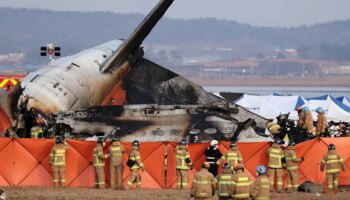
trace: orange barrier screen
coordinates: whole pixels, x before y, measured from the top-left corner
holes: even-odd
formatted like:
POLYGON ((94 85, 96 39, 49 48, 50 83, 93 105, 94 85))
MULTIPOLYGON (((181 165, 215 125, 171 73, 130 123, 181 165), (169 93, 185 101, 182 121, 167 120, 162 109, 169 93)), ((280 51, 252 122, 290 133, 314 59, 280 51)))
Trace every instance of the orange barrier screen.
MULTIPOLYGON (((48 162, 50 150, 54 144, 54 139, 21 139, 1 138, 0 143, 0 186, 52 186, 52 172, 48 162)), ((176 185, 175 155, 174 150, 177 144, 173 142, 142 142, 140 148, 141 158, 145 166, 145 171, 141 173, 143 188, 174 188, 176 185)), ((299 184, 307 180, 322 184, 326 184, 325 177, 325 172, 320 172, 319 168, 322 157, 327 151, 327 145, 331 143, 335 144, 338 151, 343 157, 348 169, 350 166, 350 149, 347 147, 350 142, 350 138, 343 138, 331 139, 326 138, 311 140, 297 145, 297 157, 303 156, 305 161, 300 164, 299 169, 299 184)), ((66 154, 66 177, 67 185, 73 187, 94 187, 94 170, 92 164, 92 153, 96 143, 92 141, 86 141, 68 140, 69 149, 66 154)), ((265 151, 271 146, 266 142, 258 142, 256 143, 238 143, 238 147, 242 154, 245 166, 245 172, 249 174, 253 181, 255 179, 255 169, 257 165, 267 165, 268 158, 265 151)), ((190 155, 195 167, 189 174, 191 183, 194 175, 200 168, 202 163, 205 159, 203 152, 209 146, 208 142, 203 144, 190 144, 189 149, 190 155)), ((339 184, 343 185, 350 185, 350 171, 341 172, 339 184)), ((220 142, 219 147, 222 153, 225 153, 229 147, 229 142, 220 142)), ((108 188, 109 180, 109 159, 107 159, 105 168, 106 176, 106 185, 108 188)), ((131 143, 122 143, 127 152, 123 155, 126 161, 131 148, 131 143)), ((128 179, 129 173, 129 169, 125 166, 124 175, 123 179, 125 184, 128 179)), ((107 153, 110 142, 105 145, 105 153, 107 153)))

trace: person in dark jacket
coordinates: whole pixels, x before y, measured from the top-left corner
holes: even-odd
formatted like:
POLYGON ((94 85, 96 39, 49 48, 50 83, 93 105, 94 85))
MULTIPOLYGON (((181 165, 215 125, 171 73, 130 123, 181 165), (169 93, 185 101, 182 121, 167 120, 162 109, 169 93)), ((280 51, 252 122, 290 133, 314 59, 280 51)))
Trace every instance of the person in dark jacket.
POLYGON ((204 153, 204 154, 206 157, 206 162, 210 164, 210 167, 208 171, 214 175, 214 177, 217 176, 218 172, 218 168, 217 161, 222 157, 222 153, 220 151, 218 147, 218 141, 216 140, 212 140, 210 143, 211 146, 206 149, 204 153))

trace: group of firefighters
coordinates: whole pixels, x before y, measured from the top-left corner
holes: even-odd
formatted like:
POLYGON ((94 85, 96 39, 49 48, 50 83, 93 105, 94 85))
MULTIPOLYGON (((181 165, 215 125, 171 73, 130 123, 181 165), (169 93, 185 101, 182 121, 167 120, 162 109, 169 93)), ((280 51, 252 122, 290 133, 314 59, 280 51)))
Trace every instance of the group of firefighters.
MULTIPOLYGON (((100 189, 105 188, 105 175, 104 171, 105 165, 105 160, 110 157, 110 188, 117 189, 129 189, 132 184, 135 183, 137 188, 141 189, 141 177, 139 173, 140 168, 144 172, 144 166, 141 160, 139 150, 140 142, 136 140, 132 142, 132 148, 128 158, 127 165, 130 169, 130 176, 128 181, 125 187, 123 187, 123 180, 124 164, 123 153, 125 152, 125 148, 122 146, 117 137, 112 137, 112 143, 109 148, 109 153, 107 154, 104 153, 103 149, 105 145, 105 139, 101 137, 97 139, 96 146, 93 151, 93 164, 95 171, 95 187, 100 188, 100 189), (117 187, 115 187, 115 183, 116 179, 115 175, 117 175, 117 187)), ((50 156, 49 163, 52 167, 53 175, 53 184, 56 186, 65 186, 66 181, 65 178, 65 153, 68 149, 68 145, 64 139, 60 136, 55 139, 55 144, 51 150, 50 156), (58 178, 60 175, 60 183, 58 178)))
MULTIPOLYGON (((290 142, 288 147, 283 151, 280 145, 281 141, 278 137, 266 152, 269 158, 268 163, 268 171, 264 165, 257 166, 256 171, 256 179, 253 185, 249 176, 244 171, 244 165, 242 156, 235 142, 230 142, 230 149, 222 155, 218 147, 218 141, 212 140, 209 147, 205 150, 206 161, 202 165, 200 170, 196 173, 192 183, 191 196, 197 199, 210 199, 215 195, 216 191, 220 199, 270 199, 270 191, 283 192, 283 175, 285 167, 287 174, 287 192, 293 192, 297 191, 298 186, 298 163, 304 161, 303 157, 299 158, 296 155, 294 142, 290 142), (225 162, 222 166, 222 173, 218 175, 218 167, 224 160, 225 162), (278 190, 273 190, 275 183, 278 190)), ((123 153, 125 153, 125 149, 119 141, 117 137, 113 137, 112 142, 109 148, 109 153, 105 154, 103 150, 105 143, 104 138, 98 138, 96 145, 93 151, 93 164, 95 171, 95 186, 98 188, 105 188, 105 179, 104 168, 106 159, 110 157, 110 187, 114 189, 129 189, 131 185, 135 183, 137 188, 141 190, 141 177, 139 173, 140 168, 144 172, 144 166, 141 160, 139 150, 140 142, 136 140, 132 142, 132 148, 126 164, 130 169, 130 176, 127 184, 123 187, 123 177, 124 165, 123 153), (117 187, 115 187, 115 175, 117 175, 117 187)), ((343 159, 335 149, 335 145, 329 144, 327 154, 322 158, 320 169, 322 172, 326 166, 326 177, 328 184, 328 188, 337 190, 340 167, 345 172, 345 167, 343 159)), ((61 185, 65 187, 65 153, 68 148, 66 141, 61 137, 57 137, 54 145, 51 151, 49 163, 52 167, 53 175, 53 182, 55 186, 61 185)), ((187 140, 181 140, 175 149, 176 161, 177 189, 183 189, 188 188, 188 170, 193 170, 193 163, 190 157, 187 140)))

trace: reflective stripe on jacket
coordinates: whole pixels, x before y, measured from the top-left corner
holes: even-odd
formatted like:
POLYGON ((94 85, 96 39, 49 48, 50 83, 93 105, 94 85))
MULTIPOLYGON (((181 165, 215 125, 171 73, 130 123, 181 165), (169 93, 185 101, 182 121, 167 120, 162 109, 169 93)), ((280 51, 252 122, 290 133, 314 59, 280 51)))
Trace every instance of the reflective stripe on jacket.
POLYGON ((113 142, 111 146, 109 148, 109 152, 111 152, 112 156, 111 154, 110 165, 112 166, 116 166, 123 165, 124 160, 123 155, 124 151, 125 153, 125 148, 119 143, 121 142, 113 142))
POLYGON ((267 155, 269 156, 268 167, 271 168, 282 168, 282 162, 281 160, 284 156, 283 152, 279 145, 274 143, 267 151, 267 155))
POLYGON ((105 159, 109 156, 104 154, 102 145, 99 144, 98 143, 94 149, 93 154, 93 166, 96 167, 101 167, 105 166, 105 159))
POLYGON ((336 150, 331 150, 327 152, 327 154, 322 158, 320 169, 323 170, 326 165, 326 172, 327 174, 336 173, 340 173, 340 165, 344 172, 345 170, 345 165, 343 159, 338 153, 336 150))
POLYGON ((240 170, 238 170, 233 176, 233 184, 234 186, 233 193, 232 197, 235 199, 248 199, 250 196, 250 190, 252 183, 248 175, 243 172, 240 170))
POLYGON ((301 159, 296 157, 295 146, 288 146, 286 150, 284 152, 286 163, 286 169, 289 170, 297 170, 298 168, 298 162, 302 161, 301 160, 301 159))
POLYGON ((192 165, 192 161, 191 161, 189 153, 185 145, 179 145, 174 149, 176 156, 176 169, 181 169, 186 170, 189 168, 187 167, 192 165), (186 158, 189 162, 189 163, 186 162, 186 158))
POLYGON ((234 148, 230 148, 217 162, 217 164, 219 164, 223 161, 227 159, 227 162, 231 165, 231 169, 233 169, 234 166, 238 164, 244 165, 242 155, 238 150, 237 147, 232 147, 234 148))
POLYGON ((66 162, 65 164, 66 159, 65 158, 65 154, 68 149, 68 145, 61 144, 57 144, 51 149, 50 156, 50 162, 52 165, 53 166, 65 166, 66 162))
POLYGON ((223 173, 217 176, 217 180, 218 196, 221 197, 227 197, 231 196, 234 188, 233 175, 231 170, 229 169, 223 169, 223 173))
POLYGON ((130 168, 133 169, 139 169, 144 167, 144 165, 141 160, 140 154, 138 148, 139 147, 135 147, 133 146, 129 156, 131 160, 135 161, 135 164, 130 168))
POLYGON ((199 172, 197 172, 193 180, 192 185, 191 193, 194 197, 205 198, 210 198, 212 197, 212 193, 215 192, 216 188, 216 180, 212 174, 206 169, 202 168, 199 172))
POLYGON ((254 186, 252 193, 252 197, 253 196, 255 200, 269 200, 270 198, 270 178, 265 175, 261 175, 257 177, 255 181, 254 186))

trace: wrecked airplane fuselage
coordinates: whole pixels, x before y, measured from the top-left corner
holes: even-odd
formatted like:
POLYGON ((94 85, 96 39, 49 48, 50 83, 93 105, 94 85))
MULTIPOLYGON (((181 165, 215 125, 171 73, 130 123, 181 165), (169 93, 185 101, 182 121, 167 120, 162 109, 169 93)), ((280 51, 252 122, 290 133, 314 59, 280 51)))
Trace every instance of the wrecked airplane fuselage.
POLYGON ((185 138, 198 142, 216 139, 224 140, 250 138, 256 141, 269 140, 268 138, 260 136, 264 129, 265 119, 207 92, 203 88, 181 76, 144 58, 141 44, 174 0, 161 0, 157 5, 126 40, 114 40, 74 55, 58 59, 52 62, 47 66, 25 77, 18 90, 14 90, 8 104, 10 108, 9 114, 12 118, 14 130, 19 129, 18 124, 22 124, 21 128, 24 136, 28 130, 38 122, 47 129, 60 125, 69 127, 75 138, 82 139, 97 133, 108 134, 118 126, 118 133, 124 141, 130 141, 136 139, 143 141, 178 141, 185 138), (116 89, 122 90, 125 96, 112 95, 116 89), (113 105, 114 100, 123 99, 124 105, 113 105), (19 118, 25 119, 26 123, 20 122, 19 118))
MULTIPOLYGON (((86 109, 54 114, 54 124, 61 124, 70 129, 70 135, 67 137, 77 138, 90 137, 94 135, 102 135, 115 134, 123 141, 132 141, 138 139, 144 141, 178 141, 184 138, 188 139, 192 143, 208 141, 212 139, 223 140, 231 140, 237 132, 239 122, 230 116, 235 114, 239 110, 231 109, 232 113, 228 112, 224 113, 216 107, 208 107, 201 105, 157 105, 146 104, 142 105, 127 105, 113 106, 93 107, 86 109)), ((249 127, 238 131, 242 134, 240 138, 249 138, 249 135, 255 135, 253 127, 249 127)))

